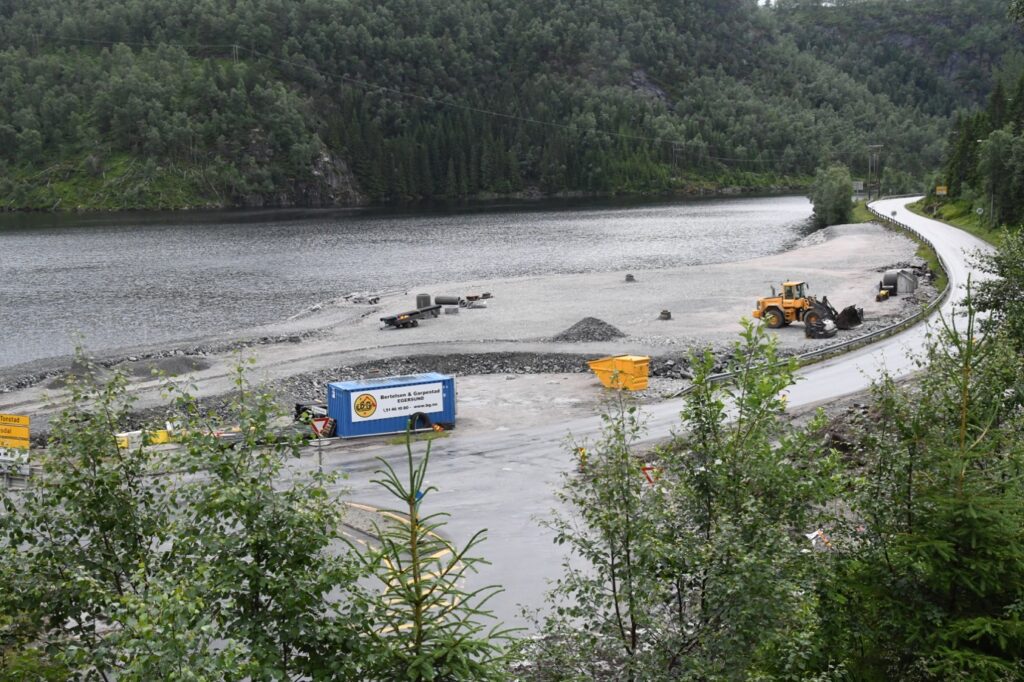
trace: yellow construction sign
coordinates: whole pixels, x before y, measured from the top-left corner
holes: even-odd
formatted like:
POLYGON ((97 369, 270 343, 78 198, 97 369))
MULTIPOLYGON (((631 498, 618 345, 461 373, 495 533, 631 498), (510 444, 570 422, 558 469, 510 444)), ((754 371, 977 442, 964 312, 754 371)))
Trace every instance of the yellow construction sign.
POLYGON ((24 449, 28 449, 30 445, 30 419, 28 416, 0 414, 0 448, 24 449))

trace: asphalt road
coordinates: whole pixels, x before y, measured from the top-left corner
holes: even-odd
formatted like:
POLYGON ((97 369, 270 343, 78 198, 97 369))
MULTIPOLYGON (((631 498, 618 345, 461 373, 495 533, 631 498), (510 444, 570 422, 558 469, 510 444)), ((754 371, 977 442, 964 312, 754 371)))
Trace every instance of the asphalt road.
MULTIPOLYGON (((478 585, 495 583, 503 585, 506 591, 490 604, 507 624, 526 625, 518 607, 542 608, 549 581, 559 578, 566 552, 552 542, 552 533, 541 526, 556 504, 553 492, 564 474, 575 466, 565 442, 569 434, 578 439, 595 439, 601 426, 598 416, 561 421, 554 413, 549 424, 526 431, 511 429, 464 437, 456 430, 451 437, 434 442, 427 482, 440 488, 423 499, 424 513, 446 511, 452 515, 443 533, 460 544, 482 528, 487 528, 487 540, 479 550, 492 564, 477 575, 478 585)), ((916 229, 930 240, 946 266, 952 293, 931 318, 897 335, 836 358, 803 368, 798 383, 789 389, 788 405, 792 410, 814 406, 867 388, 883 368, 898 378, 915 370, 911 356, 923 347, 926 333, 941 315, 951 318, 971 272, 970 253, 992 247, 961 230, 915 215, 904 207, 918 198, 881 200, 872 205, 876 210, 916 229)), ((392 503, 382 489, 371 482, 379 454, 393 463, 400 463, 405 449, 394 446, 346 446, 325 447, 324 466, 347 472, 352 501, 387 507, 392 503)), ((678 426, 681 401, 669 401, 644 408, 646 443, 666 439, 678 426)), ((315 466, 315 457, 304 459, 304 466, 315 466)))

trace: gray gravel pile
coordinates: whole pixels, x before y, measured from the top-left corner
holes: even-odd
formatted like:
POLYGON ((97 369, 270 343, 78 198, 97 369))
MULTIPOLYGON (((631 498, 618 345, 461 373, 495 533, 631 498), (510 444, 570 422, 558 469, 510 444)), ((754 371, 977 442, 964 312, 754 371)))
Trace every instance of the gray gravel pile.
MULTIPOLYGON (((651 358, 650 371, 651 376, 664 378, 688 380, 693 378, 690 354, 694 353, 700 357, 703 353, 703 349, 694 348, 675 355, 651 358)), ((718 346, 707 346, 714 358, 712 372, 717 373, 726 371, 728 364, 734 357, 734 352, 731 344, 722 344, 718 346)), ((791 354, 785 350, 780 350, 780 355, 785 356, 791 354)))
POLYGON ((920 257, 916 257, 908 261, 900 261, 876 269, 877 272, 883 272, 894 269, 906 269, 911 270, 919 277, 934 277, 934 275, 924 259, 920 257))
POLYGON ((603 342, 625 337, 624 333, 612 325, 597 318, 587 316, 566 330, 550 339, 555 342, 603 342))
POLYGON ((677 379, 692 379, 692 374, 688 358, 680 357, 679 358, 661 359, 652 359, 650 366, 650 375, 657 377, 661 377, 677 379))

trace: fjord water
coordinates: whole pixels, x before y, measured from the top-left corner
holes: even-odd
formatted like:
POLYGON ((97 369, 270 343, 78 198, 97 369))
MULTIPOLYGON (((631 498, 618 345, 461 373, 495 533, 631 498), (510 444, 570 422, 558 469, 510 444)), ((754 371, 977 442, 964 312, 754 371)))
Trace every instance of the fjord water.
MULTIPOLYGON (((0 214, 0 367, 69 354, 78 343, 93 351, 172 342, 245 329, 287 318, 309 306, 354 291, 403 291, 415 287, 430 291, 429 283, 596 271, 631 272, 685 265, 736 261, 785 250, 805 233, 812 207, 803 196, 640 203, 634 202, 538 203, 454 209, 265 211, 145 214, 0 214)), ((552 296, 572 296, 572 292, 552 291, 552 296)))

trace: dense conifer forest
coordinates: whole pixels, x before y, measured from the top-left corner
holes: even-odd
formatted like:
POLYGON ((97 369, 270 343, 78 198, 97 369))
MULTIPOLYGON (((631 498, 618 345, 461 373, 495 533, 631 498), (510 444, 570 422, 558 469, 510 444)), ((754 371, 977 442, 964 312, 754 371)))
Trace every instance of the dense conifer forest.
POLYGON ((890 189, 900 190, 942 166, 949 129, 958 111, 983 105, 1000 79, 1016 80, 1024 68, 1019 29, 1006 20, 1006 4, 997 0, 837 3, 833 6, 790 0, 763 7, 752 0, 697 0, 693 2, 430 0, 207 0, 41 0, 30 3, 0 1, 0 182, 0 207, 46 209, 260 205, 324 205, 521 194, 694 192, 728 187, 767 188, 806 186, 817 168, 839 161, 861 177, 867 173, 866 144, 882 144, 890 189))
POLYGON ((945 166, 940 178, 948 186, 948 195, 962 206, 974 209, 982 218, 981 222, 991 227, 1002 225, 1019 226, 1024 220, 1024 72, 1015 83, 1004 85, 1002 81, 996 81, 985 109, 957 116, 949 143, 945 166))

